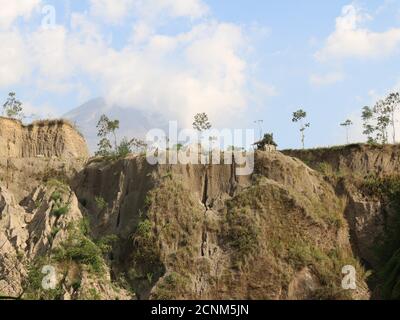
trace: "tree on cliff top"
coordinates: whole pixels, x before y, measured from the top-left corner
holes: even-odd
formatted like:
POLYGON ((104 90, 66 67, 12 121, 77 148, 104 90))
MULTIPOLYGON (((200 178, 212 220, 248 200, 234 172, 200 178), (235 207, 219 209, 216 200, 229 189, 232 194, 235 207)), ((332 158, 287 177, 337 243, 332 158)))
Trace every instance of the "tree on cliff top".
POLYGON ((351 125, 352 127, 353 123, 350 119, 347 119, 346 121, 340 124, 340 125, 346 129, 346 141, 348 145, 349 143, 349 129, 351 125))
POLYGON ((271 145, 276 147, 278 146, 276 142, 274 140, 273 133, 268 133, 264 135, 263 139, 255 143, 255 144, 257 147, 257 149, 262 150, 268 145, 271 145))
POLYGON ((394 145, 396 142, 396 115, 397 111, 400 107, 400 95, 399 91, 394 93, 390 93, 385 100, 385 105, 386 103, 388 110, 389 115, 390 113, 390 123, 392 127, 393 143, 394 145))
POLYGON ((307 114, 303 109, 299 109, 299 110, 293 113, 293 117, 292 122, 296 123, 299 122, 300 124, 301 139, 303 150, 305 147, 305 130, 310 127, 310 123, 304 123, 305 118, 306 120, 307 114))
POLYGON ((112 134, 114 138, 114 146, 116 153, 118 150, 118 146, 117 141, 116 130, 119 129, 119 120, 110 120, 106 115, 102 115, 97 125, 98 135, 101 139, 98 145, 99 151, 95 154, 99 155, 104 156, 110 155, 112 151, 111 143, 108 138, 109 135, 112 134))
POLYGON ((10 118, 15 118, 20 119, 23 117, 22 112, 22 102, 16 99, 16 95, 14 92, 10 92, 7 100, 3 105, 3 114, 10 118))

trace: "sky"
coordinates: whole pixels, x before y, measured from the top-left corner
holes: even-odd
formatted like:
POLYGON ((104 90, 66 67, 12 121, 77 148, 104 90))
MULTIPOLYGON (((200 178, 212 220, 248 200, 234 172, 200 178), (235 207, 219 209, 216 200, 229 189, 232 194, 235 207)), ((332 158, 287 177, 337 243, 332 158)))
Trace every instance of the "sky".
POLYGON ((89 100, 98 97, 104 97, 111 104, 161 113, 166 119, 179 121, 181 127, 189 126, 196 112, 206 112, 216 128, 258 128, 254 121, 263 119, 263 132, 273 132, 280 148, 300 148, 299 127, 292 122, 292 113, 300 108, 306 110, 311 127, 306 131, 306 146, 313 147, 341 144, 345 142, 345 131, 339 124, 348 118, 354 122, 350 135, 352 142, 363 141, 360 114, 361 107, 374 104, 380 97, 400 88, 400 0, 329 1, 311 0, 97 0, 0 0, 0 99, 6 100, 8 92, 14 91, 24 104, 25 113, 43 117, 58 117, 89 100))

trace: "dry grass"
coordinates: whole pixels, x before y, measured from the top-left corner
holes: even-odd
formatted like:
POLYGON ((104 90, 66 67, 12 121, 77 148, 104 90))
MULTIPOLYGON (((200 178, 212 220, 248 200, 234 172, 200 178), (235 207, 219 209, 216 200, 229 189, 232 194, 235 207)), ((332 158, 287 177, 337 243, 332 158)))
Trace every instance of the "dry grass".
MULTIPOLYGON (((237 196, 228 203, 227 218, 224 230, 224 239, 233 251, 233 268, 240 270, 241 276, 251 280, 250 285, 258 286, 262 283, 269 287, 269 298, 283 298, 274 294, 287 286, 296 273, 306 267, 310 268, 318 278, 321 284, 321 289, 314 293, 314 299, 351 299, 349 293, 341 289, 341 268, 346 265, 352 265, 357 268, 360 282, 364 280, 365 274, 361 266, 352 254, 350 248, 340 245, 335 237, 346 222, 336 223, 339 218, 337 214, 338 208, 334 204, 324 215, 324 220, 329 219, 335 223, 321 225, 315 221, 314 215, 309 211, 314 209, 304 205, 284 190, 274 185, 261 183, 250 188, 237 196), (275 269, 273 274, 267 274, 266 267, 275 269)), ((238 287, 238 283, 233 282, 230 286, 232 290, 238 287)))

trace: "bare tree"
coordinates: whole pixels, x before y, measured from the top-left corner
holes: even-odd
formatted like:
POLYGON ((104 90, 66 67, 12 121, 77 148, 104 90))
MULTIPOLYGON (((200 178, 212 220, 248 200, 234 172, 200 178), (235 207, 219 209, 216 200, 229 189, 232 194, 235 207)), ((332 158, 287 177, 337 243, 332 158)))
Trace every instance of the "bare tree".
POLYGON ((397 143, 396 142, 396 113, 400 106, 400 92, 395 92, 397 93, 390 93, 385 100, 385 103, 387 107, 390 114, 390 123, 392 126, 393 144, 397 143))
POLYGON ((349 130, 351 125, 352 127, 353 123, 350 119, 347 119, 346 121, 340 124, 343 128, 344 126, 346 130, 346 139, 348 145, 349 143, 349 130))
POLYGON ((300 123, 301 140, 303 149, 305 149, 305 130, 310 127, 310 123, 305 123, 305 120, 307 116, 307 114, 304 110, 300 109, 299 110, 293 113, 293 117, 292 122, 296 123, 300 123))

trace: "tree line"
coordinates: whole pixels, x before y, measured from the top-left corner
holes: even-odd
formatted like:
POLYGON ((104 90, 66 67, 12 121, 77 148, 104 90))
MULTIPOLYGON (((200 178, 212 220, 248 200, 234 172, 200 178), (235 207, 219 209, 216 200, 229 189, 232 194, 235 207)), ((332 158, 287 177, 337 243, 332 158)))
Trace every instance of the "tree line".
MULTIPOLYGON (((372 144, 381 144, 383 145, 391 142, 396 145, 397 141, 397 132, 396 128, 397 120, 397 116, 400 109, 400 92, 392 92, 384 98, 377 101, 374 106, 364 106, 362 109, 361 118, 363 122, 363 133, 367 138, 367 143, 372 144), (391 128, 391 138, 389 137, 390 133, 391 128)), ((305 135, 306 129, 310 127, 310 123, 306 121, 307 113, 302 109, 297 110, 299 111, 294 112, 292 121, 300 124, 301 142, 303 149, 305 148, 305 135)), ((346 141, 348 145, 350 142, 350 129, 354 124, 352 120, 348 119, 339 124, 346 130, 346 141)))
MULTIPOLYGON (((388 144, 390 139, 393 144, 397 143, 396 117, 400 108, 400 92, 392 92, 384 98, 377 101, 374 106, 364 106, 362 109, 361 118, 363 122, 363 133, 367 138, 367 143, 372 144, 388 144)), ((102 115, 97 125, 99 141, 98 145, 98 149, 95 154, 98 156, 108 157, 112 156, 123 157, 133 152, 140 153, 145 152, 148 146, 144 141, 136 138, 130 139, 124 137, 118 144, 117 134, 120 124, 119 120, 111 120, 106 115, 102 115)), ((16 92, 10 92, 7 99, 3 105, 3 115, 10 118, 22 120, 26 118, 23 113, 23 104, 16 96, 16 92)), ((292 122, 299 125, 300 137, 300 141, 303 149, 305 148, 306 130, 311 127, 311 123, 307 119, 307 112, 301 108, 293 113, 292 118, 292 122)), ((194 116, 193 128, 200 133, 208 130, 212 127, 207 114, 203 113, 199 113, 194 116)), ((353 120, 347 119, 339 125, 346 129, 346 143, 350 144, 350 129, 353 124, 353 120)), ((264 136, 261 144, 269 143, 276 145, 273 139, 273 134, 270 133, 264 136)), ((174 146, 179 149, 183 147, 181 144, 174 146)))
POLYGON ((400 95, 399 91, 394 93, 390 93, 386 98, 378 100, 373 107, 367 106, 363 107, 362 111, 363 129, 364 129, 363 134, 367 136, 368 143, 375 144, 379 143, 382 144, 387 144, 389 141, 389 129, 391 126, 392 132, 392 142, 394 145, 397 141, 396 132, 396 116, 400 106, 400 95))

